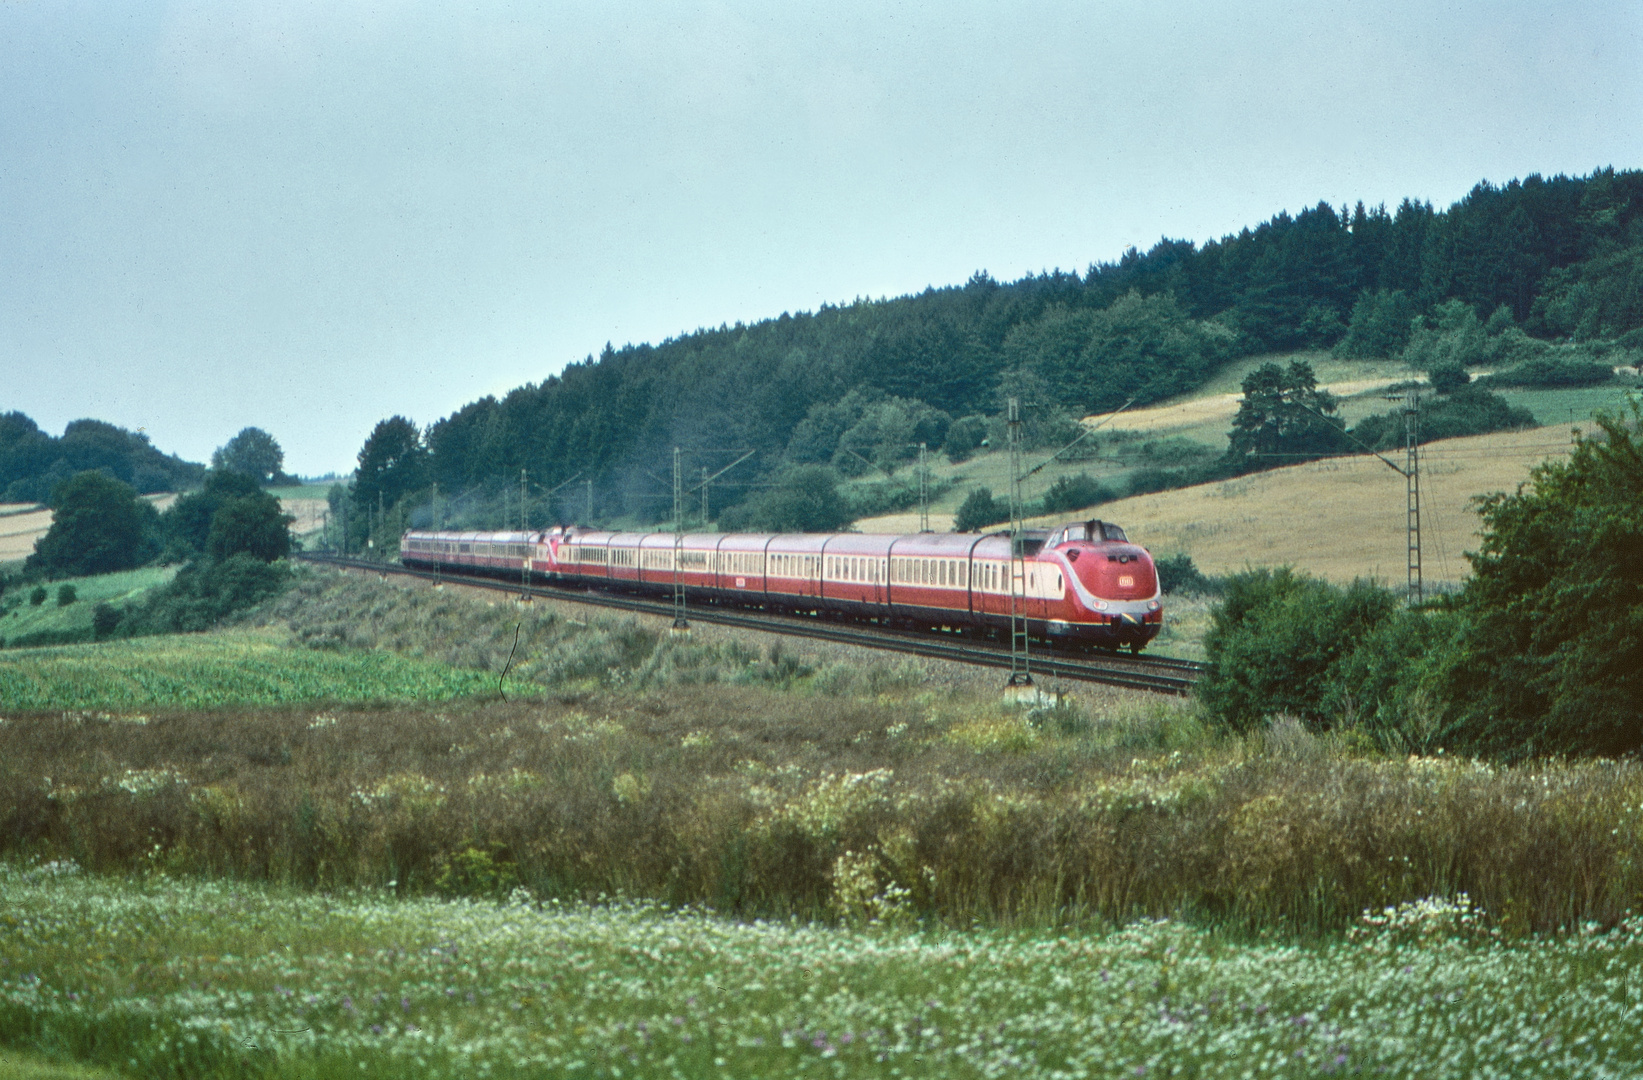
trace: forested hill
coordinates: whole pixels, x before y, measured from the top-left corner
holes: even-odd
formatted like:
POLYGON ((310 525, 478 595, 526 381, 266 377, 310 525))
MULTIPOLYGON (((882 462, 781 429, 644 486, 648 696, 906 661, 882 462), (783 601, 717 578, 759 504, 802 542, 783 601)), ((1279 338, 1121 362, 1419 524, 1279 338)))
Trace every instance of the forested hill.
MULTIPOLYGON (((404 420, 381 424, 362 454, 356 497, 365 504, 415 499, 435 479, 446 492, 517 482, 522 466, 545 488, 579 473, 596 479, 596 516, 627 514, 654 521, 666 512, 672 448, 756 448, 752 476, 767 476, 786 465, 831 461, 848 470, 908 453, 907 444, 975 441, 985 425, 966 416, 995 414, 1008 391, 1036 404, 1039 423, 1114 408, 1132 396, 1142 405, 1195 388, 1226 359, 1243 354, 1341 345, 1358 311, 1428 313, 1439 303, 1459 298, 1484 317, 1508 315, 1528 335, 1549 339, 1643 338, 1643 172, 1606 169, 1581 178, 1533 176, 1498 187, 1483 182, 1445 212, 1408 199, 1394 210, 1317 206, 1202 245, 1168 239, 1080 274, 1057 272, 1000 284, 982 272, 960 286, 694 332, 659 344, 610 348, 544 382, 470 404, 429 428, 423 442, 404 420)), ((700 453, 686 460, 691 469, 728 460, 700 453)), ((1400 348, 1407 333, 1396 334, 1376 348, 1400 348)), ((1355 330, 1346 347, 1369 341, 1355 330)))
POLYGON ((99 470, 146 493, 184 490, 201 482, 206 467, 161 452, 151 444, 147 436, 101 421, 86 419, 70 422, 61 437, 54 437, 41 430, 33 420, 19 411, 0 414, 0 502, 46 502, 56 485, 82 471, 99 470))

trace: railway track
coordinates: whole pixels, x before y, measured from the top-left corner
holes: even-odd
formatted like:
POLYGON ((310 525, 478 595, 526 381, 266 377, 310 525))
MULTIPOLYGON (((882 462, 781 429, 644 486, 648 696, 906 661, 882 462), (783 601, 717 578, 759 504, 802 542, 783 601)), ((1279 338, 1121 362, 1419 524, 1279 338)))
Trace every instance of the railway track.
MULTIPOLYGON (((971 639, 961 640, 886 628, 831 622, 812 617, 750 611, 699 604, 689 608, 689 619, 711 624, 859 646, 979 666, 1008 669, 1012 665, 1008 649, 995 643, 971 639)), ((1031 658, 1034 672, 1055 679, 1091 682, 1161 693, 1188 694, 1206 666, 1200 662, 1164 657, 1075 653, 1037 642, 1031 658)), ((300 553, 293 556, 304 561, 350 569, 466 585, 516 595, 522 594, 666 617, 673 615, 672 603, 586 588, 523 584, 486 576, 417 570, 395 564, 317 553, 300 553)))

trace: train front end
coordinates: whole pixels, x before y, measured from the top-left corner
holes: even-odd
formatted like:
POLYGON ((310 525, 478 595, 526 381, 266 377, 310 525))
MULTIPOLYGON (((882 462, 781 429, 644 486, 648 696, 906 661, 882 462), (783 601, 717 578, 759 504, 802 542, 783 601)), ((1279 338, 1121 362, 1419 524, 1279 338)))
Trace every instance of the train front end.
POLYGON ((1137 653, 1162 630, 1163 606, 1156 568, 1148 550, 1129 541, 1122 528, 1111 523, 1094 520, 1069 524, 1049 536, 1042 553, 1065 567, 1068 585, 1064 599, 1066 618, 1050 623, 1051 635, 1073 637, 1101 647, 1128 648, 1137 653))

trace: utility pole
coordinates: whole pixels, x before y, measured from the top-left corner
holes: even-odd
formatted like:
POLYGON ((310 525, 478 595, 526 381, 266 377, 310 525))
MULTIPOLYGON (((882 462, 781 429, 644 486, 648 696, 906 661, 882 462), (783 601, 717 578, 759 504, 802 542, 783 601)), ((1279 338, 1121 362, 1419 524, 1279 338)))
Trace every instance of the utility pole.
POLYGON ((1408 593, 1414 603, 1423 602, 1422 551, 1421 547, 1418 437, 1418 420, 1419 394, 1411 388, 1405 400, 1406 436, 1406 466, 1408 553, 1408 593))
POLYGON ((529 590, 529 576, 531 557, 533 550, 529 537, 525 535, 528 531, 525 505, 527 476, 526 469, 522 467, 520 483, 520 504, 522 541, 520 546, 523 550, 521 562, 521 603, 531 603, 531 596, 529 590))
POLYGON ((591 477, 586 480, 586 522, 591 528, 593 511, 593 481, 591 477))
POLYGON ((432 484, 431 504, 431 516, 433 520, 433 531, 438 532, 441 526, 438 497, 438 486, 436 480, 432 484))
MULTIPOLYGON (((1421 558, 1418 429, 1419 396, 1417 391, 1411 390, 1401 397, 1387 395, 1385 401, 1404 401, 1406 425, 1406 462, 1403 468, 1343 428, 1342 434, 1406 479, 1406 494, 1408 569, 1407 587, 1408 598, 1417 604, 1423 600, 1423 588, 1421 558)), ((1327 421, 1333 419, 1302 403, 1303 408, 1327 421)))
POLYGON ((704 532, 708 531, 710 522, 709 485, 710 480, 708 466, 702 466, 701 495, 701 514, 702 528, 704 532))
POLYGON ((1021 464, 1022 429, 1019 398, 1011 397, 1008 401, 1007 426, 1010 460, 1010 512, 1011 516, 1009 572, 1011 667, 1007 688, 1032 687, 1030 667, 1025 588, 1026 584, 1023 483, 1021 464))
POLYGON ((922 442, 918 445, 919 453, 918 463, 919 477, 920 521, 919 529, 921 533, 930 531, 929 514, 929 477, 927 465, 927 444, 922 442))
POLYGON ((673 630, 678 631, 688 630, 688 621, 685 613, 686 609, 685 588, 681 574, 683 547, 683 492, 682 453, 680 448, 676 446, 673 453, 673 508, 674 530, 673 571, 673 607, 674 615, 673 630))

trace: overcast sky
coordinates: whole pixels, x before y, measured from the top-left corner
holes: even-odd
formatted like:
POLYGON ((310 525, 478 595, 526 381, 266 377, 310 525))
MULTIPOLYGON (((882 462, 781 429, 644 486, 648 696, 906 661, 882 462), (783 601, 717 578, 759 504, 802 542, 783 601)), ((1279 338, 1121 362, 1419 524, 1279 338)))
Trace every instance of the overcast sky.
POLYGON ((540 380, 610 343, 657 341, 700 327, 959 283, 981 268, 1003 281, 1055 267, 1080 270, 1166 236, 1204 241, 1321 200, 1395 204, 1406 195, 1446 207, 1479 181, 1643 166, 1643 3, 996 3, 485 4, 232 3, 166 4, 0 0, 0 410, 21 409, 54 434, 80 416, 144 429, 160 448, 199 461, 248 424, 274 433, 293 472, 347 471, 375 421, 398 412, 426 425, 476 398, 540 380))

